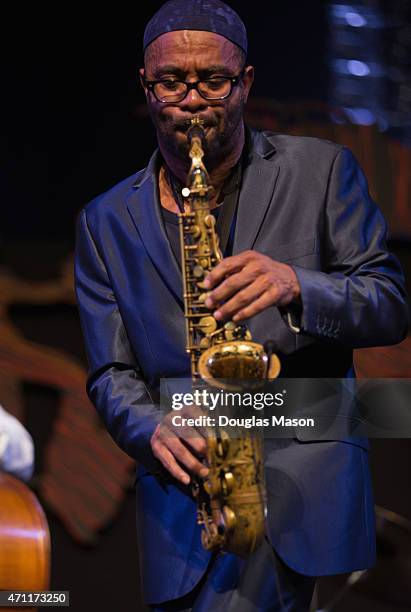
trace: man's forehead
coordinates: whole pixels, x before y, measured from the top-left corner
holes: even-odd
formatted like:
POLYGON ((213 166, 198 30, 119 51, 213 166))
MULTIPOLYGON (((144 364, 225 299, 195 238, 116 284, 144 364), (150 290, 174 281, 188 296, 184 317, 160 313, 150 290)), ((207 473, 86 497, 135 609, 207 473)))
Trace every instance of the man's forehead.
POLYGON ((177 65, 185 66, 194 63, 211 62, 226 65, 230 65, 236 62, 239 52, 237 45, 220 35, 211 32, 190 30, 180 30, 178 31, 168 32, 160 36, 147 48, 145 56, 145 63, 157 68, 163 65, 177 65))

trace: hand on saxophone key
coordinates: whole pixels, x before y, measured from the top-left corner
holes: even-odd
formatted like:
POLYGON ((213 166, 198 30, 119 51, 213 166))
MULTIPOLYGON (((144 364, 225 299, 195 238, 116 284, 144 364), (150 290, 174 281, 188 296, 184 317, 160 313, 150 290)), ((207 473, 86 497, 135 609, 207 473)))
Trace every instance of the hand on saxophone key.
MULTIPOLYGON (((205 435, 205 431, 201 427, 177 426, 173 424, 173 420, 176 416, 177 412, 171 412, 158 424, 151 438, 151 446, 154 456, 158 459, 171 475, 183 484, 188 485, 191 480, 190 474, 204 479, 210 471, 200 459, 205 457, 207 448, 205 435)), ((196 406, 187 406, 177 413, 183 418, 193 418, 205 414, 196 406)))
POLYGON ((274 260, 267 256, 252 250, 248 250, 237 255, 225 258, 208 274, 203 283, 205 288, 212 290, 206 300, 206 307, 215 308, 214 317, 218 320, 230 319, 235 322, 247 319, 261 312, 271 306, 285 306, 292 301, 298 301, 300 297, 300 286, 295 272, 291 266, 274 260))

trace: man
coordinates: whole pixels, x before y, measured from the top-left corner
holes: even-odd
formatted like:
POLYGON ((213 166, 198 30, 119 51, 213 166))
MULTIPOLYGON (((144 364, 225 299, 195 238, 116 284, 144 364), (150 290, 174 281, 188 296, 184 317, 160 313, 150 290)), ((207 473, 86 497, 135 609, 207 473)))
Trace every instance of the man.
POLYGON ((396 343, 407 333, 407 315, 402 276, 397 260, 385 249, 385 222, 368 194, 365 178, 349 151, 330 142, 247 131, 241 117, 255 74, 246 61, 247 39, 245 28, 237 14, 219 0, 172 0, 163 5, 146 27, 144 39, 144 68, 139 72, 160 147, 146 167, 88 205, 79 216, 76 267, 77 293, 90 366, 88 393, 116 442, 140 464, 137 485, 137 520, 143 590, 146 601, 157 610, 233 611, 308 610, 316 576, 365 568, 373 565, 375 554, 372 497, 368 469, 366 440, 347 437, 338 441, 305 442, 297 439, 266 441, 265 464, 268 495, 268 540, 246 561, 231 554, 211 555, 202 549, 189 482, 192 475, 203 477, 208 471, 201 459, 205 449, 204 439, 176 433, 157 403, 160 378, 190 376, 190 367, 185 348, 182 284, 177 240, 176 214, 184 205, 178 193, 189 172, 187 122, 196 116, 204 121, 206 133, 206 165, 216 192, 210 206, 216 211, 225 259, 206 277, 210 292, 207 304, 217 319, 246 320, 255 341, 273 339, 282 355, 284 377, 351 377, 353 347, 396 343))

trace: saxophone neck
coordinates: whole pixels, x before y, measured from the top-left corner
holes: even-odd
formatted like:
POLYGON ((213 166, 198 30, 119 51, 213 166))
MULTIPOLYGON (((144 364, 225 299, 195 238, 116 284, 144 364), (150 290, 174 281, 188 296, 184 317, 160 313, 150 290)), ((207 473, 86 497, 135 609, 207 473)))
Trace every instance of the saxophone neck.
POLYGON ((190 145, 189 154, 191 160, 191 167, 188 175, 187 186, 186 195, 196 196, 208 201, 213 194, 214 190, 210 182, 210 178, 203 161, 204 153, 203 144, 205 137, 205 133, 203 127, 204 122, 196 116, 190 121, 190 125, 187 131, 187 137, 190 145))
POLYGON ((196 116, 190 122, 187 132, 187 136, 190 147, 189 154, 192 161, 192 166, 189 174, 196 168, 206 169, 203 163, 204 152, 203 145, 205 134, 203 126, 204 122, 196 116))

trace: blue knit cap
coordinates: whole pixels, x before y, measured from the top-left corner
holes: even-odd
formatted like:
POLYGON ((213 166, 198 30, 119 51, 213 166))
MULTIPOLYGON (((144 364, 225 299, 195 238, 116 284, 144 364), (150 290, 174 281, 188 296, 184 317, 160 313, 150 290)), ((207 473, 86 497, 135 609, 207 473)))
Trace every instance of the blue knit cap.
POLYGON ((221 0, 169 0, 153 16, 145 28, 143 46, 145 51, 148 45, 156 38, 165 33, 178 30, 196 30, 213 32, 226 38, 237 45, 247 54, 247 34, 244 24, 236 12, 221 0))

